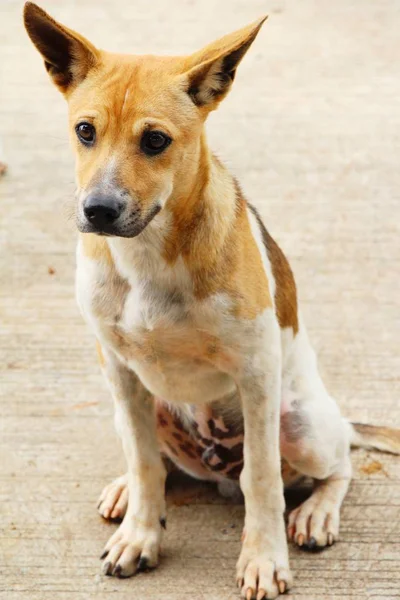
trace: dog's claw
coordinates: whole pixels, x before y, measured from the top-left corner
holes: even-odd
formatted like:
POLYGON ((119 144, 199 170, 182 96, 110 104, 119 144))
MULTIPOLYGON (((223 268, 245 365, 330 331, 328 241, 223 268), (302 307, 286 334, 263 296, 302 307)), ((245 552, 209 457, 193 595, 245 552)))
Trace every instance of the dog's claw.
POLYGON ((104 550, 100 557, 100 560, 104 559, 108 554, 109 552, 108 550, 104 550))
POLYGON ((144 556, 141 556, 138 563, 137 568, 138 571, 143 571, 149 568, 148 562, 148 558, 144 556))
POLYGON ((121 565, 119 564, 117 564, 112 572, 112 575, 117 577, 119 578, 121 577, 122 569, 121 565))
POLYGON ((111 562, 106 562, 103 567, 103 574, 107 576, 111 576, 111 566, 112 566, 111 562))
POLYGON ((315 538, 313 537, 311 537, 307 545, 310 550, 314 550, 317 546, 317 542, 315 538))
POLYGON ((251 599, 253 596, 253 589, 249 587, 246 592, 246 597, 245 595, 246 600, 251 600, 251 599))

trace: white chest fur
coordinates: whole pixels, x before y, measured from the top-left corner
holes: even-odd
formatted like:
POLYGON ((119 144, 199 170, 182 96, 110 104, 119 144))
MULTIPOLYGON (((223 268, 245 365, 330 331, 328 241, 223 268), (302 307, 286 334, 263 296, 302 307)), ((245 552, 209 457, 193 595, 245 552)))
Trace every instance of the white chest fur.
POLYGON ((124 363, 134 370, 148 389, 156 395, 173 402, 203 403, 218 399, 235 391, 235 385, 232 378, 217 367, 217 363, 232 361, 230 346, 225 329, 224 316, 227 312, 228 299, 221 294, 201 302, 193 299, 189 278, 182 263, 178 263, 174 268, 161 264, 159 253, 156 265, 150 253, 138 253, 131 257, 128 252, 116 253, 112 245, 114 265, 88 258, 79 242, 77 254, 77 300, 83 315, 101 343, 112 349, 124 363), (124 261, 118 260, 120 255, 124 256, 124 261))

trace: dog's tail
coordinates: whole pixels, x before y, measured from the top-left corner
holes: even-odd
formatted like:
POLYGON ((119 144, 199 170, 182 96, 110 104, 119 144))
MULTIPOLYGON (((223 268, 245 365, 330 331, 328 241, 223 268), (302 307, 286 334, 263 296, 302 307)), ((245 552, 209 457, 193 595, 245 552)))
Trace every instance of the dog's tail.
POLYGON ((352 447, 359 448, 373 449, 398 455, 400 454, 400 429, 396 429, 383 426, 376 426, 359 423, 349 423, 350 427, 350 442, 352 447))

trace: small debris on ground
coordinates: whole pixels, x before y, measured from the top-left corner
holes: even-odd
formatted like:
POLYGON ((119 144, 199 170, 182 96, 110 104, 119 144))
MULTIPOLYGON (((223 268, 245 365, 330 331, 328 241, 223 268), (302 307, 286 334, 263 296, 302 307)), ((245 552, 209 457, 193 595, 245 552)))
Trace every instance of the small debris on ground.
POLYGON ((360 467, 360 471, 366 474, 367 475, 371 475, 376 473, 381 472, 387 477, 388 477, 388 473, 387 472, 384 468, 381 462, 376 460, 374 460, 370 462, 365 464, 360 467))
POLYGON ((93 406, 95 406, 99 404, 99 402, 95 401, 88 401, 90 402, 85 402, 73 405, 72 408, 74 410, 78 410, 93 406))

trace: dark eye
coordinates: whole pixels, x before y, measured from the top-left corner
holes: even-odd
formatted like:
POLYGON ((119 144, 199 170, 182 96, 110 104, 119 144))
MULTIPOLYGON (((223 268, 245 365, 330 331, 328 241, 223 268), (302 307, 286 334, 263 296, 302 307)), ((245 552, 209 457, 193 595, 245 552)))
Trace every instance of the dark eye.
POLYGON ((83 144, 88 145, 93 145, 95 138, 95 128, 91 123, 83 122, 78 124, 75 128, 76 133, 79 139, 83 144))
POLYGON ((141 139, 140 146, 142 151, 146 154, 152 156, 160 153, 168 147, 172 141, 170 137, 163 133, 159 131, 145 131, 141 139))

